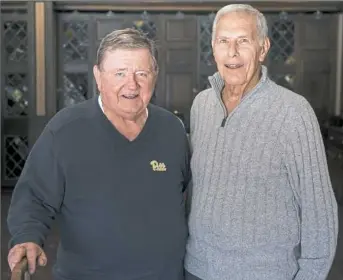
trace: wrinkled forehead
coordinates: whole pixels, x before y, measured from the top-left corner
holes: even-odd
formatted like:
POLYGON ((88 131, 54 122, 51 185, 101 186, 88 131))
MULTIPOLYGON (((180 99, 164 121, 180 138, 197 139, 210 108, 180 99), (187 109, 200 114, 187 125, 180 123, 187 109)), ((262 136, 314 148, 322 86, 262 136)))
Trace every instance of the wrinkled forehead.
POLYGON ((257 23, 257 18, 254 14, 247 12, 239 11, 241 12, 230 12, 222 16, 218 21, 215 28, 215 33, 216 31, 215 37, 240 37, 245 36, 254 38, 258 36, 257 23))
POLYGON ((140 70, 152 70, 154 65, 153 59, 151 54, 148 49, 143 48, 141 49, 124 49, 106 50, 102 64, 102 69, 105 71, 113 71, 117 69, 140 70))

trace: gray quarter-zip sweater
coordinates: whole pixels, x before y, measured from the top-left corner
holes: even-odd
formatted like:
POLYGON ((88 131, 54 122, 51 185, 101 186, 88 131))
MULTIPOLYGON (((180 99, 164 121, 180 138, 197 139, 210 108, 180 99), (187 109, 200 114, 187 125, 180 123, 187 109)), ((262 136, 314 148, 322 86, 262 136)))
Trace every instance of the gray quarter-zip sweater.
POLYGON ((219 94, 225 85, 217 72, 210 80, 212 87, 202 92, 195 98, 191 111, 191 141, 193 153, 191 163, 193 178, 192 200, 189 221, 189 237, 185 262, 186 270, 204 280, 324 280, 329 272, 335 253, 338 229, 337 207, 329 176, 324 148, 317 119, 310 105, 303 97, 275 84, 267 76, 267 69, 262 66, 262 78, 256 87, 244 97, 239 105, 228 116, 219 94))

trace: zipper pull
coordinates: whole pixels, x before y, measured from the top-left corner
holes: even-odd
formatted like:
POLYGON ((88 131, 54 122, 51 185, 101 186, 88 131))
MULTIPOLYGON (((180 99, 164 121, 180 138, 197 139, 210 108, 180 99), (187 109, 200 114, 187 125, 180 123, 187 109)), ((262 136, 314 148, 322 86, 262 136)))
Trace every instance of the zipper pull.
POLYGON ((222 121, 221 125, 222 129, 225 125, 227 117, 224 117, 222 121))

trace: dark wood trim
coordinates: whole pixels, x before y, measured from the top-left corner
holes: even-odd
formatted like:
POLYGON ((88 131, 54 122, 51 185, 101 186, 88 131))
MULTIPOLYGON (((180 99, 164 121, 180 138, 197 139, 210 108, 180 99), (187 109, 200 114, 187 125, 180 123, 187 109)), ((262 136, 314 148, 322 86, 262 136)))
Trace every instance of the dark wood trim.
MULTIPOLYGON (((94 57, 95 58, 96 57, 97 47, 97 36, 97 29, 96 20, 92 17, 90 21, 89 22, 88 28, 89 40, 92 40, 93 43, 89 45, 88 53, 88 57, 94 59, 88 59, 88 63, 86 72, 88 73, 87 77, 88 87, 87 97, 90 98, 96 95, 97 93, 97 87, 95 81, 93 77, 93 67, 95 63, 94 57)), ((84 71, 79 71, 82 72, 84 71)))
MULTIPOLYGON (((225 5, 232 3, 236 3, 236 1, 227 1, 221 0, 213 1, 185 0, 187 1, 173 0, 167 0, 163 1, 159 0, 125 1, 104 0, 100 1, 76 1, 70 0, 68 1, 55 1, 56 9, 61 10, 96 11, 107 11, 111 10, 120 11, 138 11, 142 10, 153 11, 215 11, 225 5)), ((281 11, 292 11, 296 12, 307 11, 315 11, 319 10, 323 12, 335 12, 343 10, 343 2, 339 1, 297 1, 293 0, 283 1, 251 1, 244 1, 252 5, 263 12, 281 11)))
POLYGON ((1 1, 0 6, 1 12, 12 11, 14 10, 19 11, 25 12, 26 11, 28 7, 27 5, 27 1, 1 1))
MULTIPOLYGON (((54 2, 53 4, 57 10, 68 10, 91 11, 106 11, 110 10, 125 11, 138 11, 142 10, 155 11, 214 11, 225 5, 232 3, 236 3, 236 1, 214 0, 216 1, 206 0, 205 1, 199 0, 146 0, 106 0, 90 1, 71 0, 67 1, 61 0, 57 0, 53 1, 46 1, 47 3, 54 2)), ((343 11, 343 1, 334 1, 312 0, 303 1, 289 0, 270 1, 266 0, 248 0, 244 2, 250 4, 264 12, 281 11, 292 11, 296 12, 307 11, 318 11, 316 10, 331 12, 343 11)), ((27 5, 32 1, 5 0, 1 3, 0 8, 3 11, 16 9, 18 11, 27 9, 27 5)))
MULTIPOLYGON (((3 166, 5 165, 4 156, 3 151, 4 153, 4 145, 3 147, 4 141, 4 131, 3 127, 4 123, 4 112, 3 108, 4 104, 4 94, 1 94, 0 99, 0 175, 1 187, 1 191, 3 191, 2 180, 3 182, 3 174, 5 174, 3 171, 5 167, 3 166)), ((1 72, 0 77, 0 87, 1 93, 3 93, 5 88, 5 80, 4 82, 5 77, 4 64, 2 60, 0 63, 0 68, 1 72)), ((0 21, 1 25, 0 34, 0 42, 4 42, 4 32, 3 21, 1 17, 0 21)), ((5 55, 5 48, 1 46, 0 53, 0 58, 4 59, 5 55)))
POLYGON ((28 76, 28 81, 29 95, 28 100, 29 104, 28 117, 30 121, 28 123, 28 145, 30 150, 35 141, 35 137, 33 131, 35 128, 34 121, 36 114, 36 61, 35 50, 36 44, 35 21, 35 3, 30 1, 27 5, 28 10, 27 11, 27 15, 31 15, 27 17, 28 44, 28 63, 29 67, 28 76))
MULTIPOLYGON (((341 72, 342 70, 341 75, 341 81, 340 98, 341 103, 340 108, 340 115, 343 119, 343 47, 342 45, 341 54, 341 72)), ((340 35, 338 33, 338 36, 341 36, 341 40, 343 40, 343 28, 342 31, 340 35)), ((343 17, 343 13, 341 13, 340 16, 343 17)), ((343 42, 342 43, 343 45, 343 42)))

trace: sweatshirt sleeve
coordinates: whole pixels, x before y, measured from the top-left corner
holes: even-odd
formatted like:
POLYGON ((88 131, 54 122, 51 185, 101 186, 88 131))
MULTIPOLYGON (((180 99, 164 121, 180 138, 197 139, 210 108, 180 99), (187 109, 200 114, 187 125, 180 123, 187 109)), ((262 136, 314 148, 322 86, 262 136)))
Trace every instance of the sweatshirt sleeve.
POLYGON ((43 247, 46 238, 56 214, 59 210, 62 203, 64 192, 64 178, 63 173, 53 151, 53 133, 46 127, 34 145, 29 154, 20 177, 14 189, 7 219, 9 231, 12 237, 9 244, 10 248, 17 244, 28 242, 33 242, 43 247))
POLYGON ((183 152, 184 153, 182 170, 183 176, 183 187, 182 191, 184 192, 187 190, 188 192, 188 186, 189 182, 191 179, 190 159, 190 154, 189 139, 186 133, 186 131, 184 131, 184 135, 183 152))
POLYGON ((286 136, 287 142, 285 163, 289 176, 299 207, 300 219, 300 255, 298 260, 299 270, 294 280, 322 280, 326 279, 334 259, 336 249, 338 230, 338 219, 337 206, 330 179, 325 151, 319 125, 314 112, 310 105, 304 100, 302 105, 297 109, 291 110, 289 118, 287 122, 286 136))

